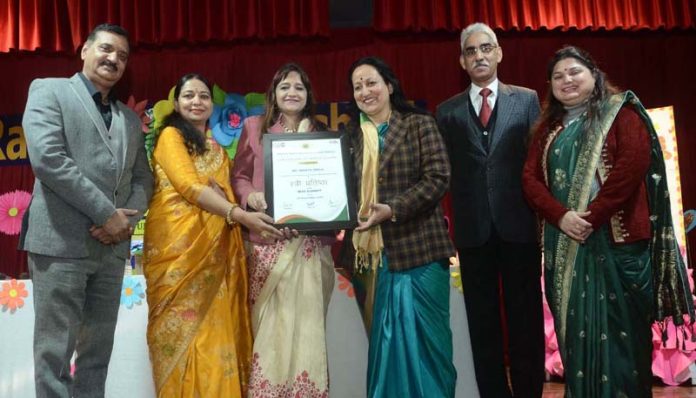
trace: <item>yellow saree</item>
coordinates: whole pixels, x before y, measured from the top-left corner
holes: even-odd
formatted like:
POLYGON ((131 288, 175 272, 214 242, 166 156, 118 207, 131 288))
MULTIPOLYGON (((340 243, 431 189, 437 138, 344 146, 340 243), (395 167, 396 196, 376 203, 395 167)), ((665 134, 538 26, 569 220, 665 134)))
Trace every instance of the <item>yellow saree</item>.
POLYGON ((196 206, 196 199, 211 177, 223 189, 229 200, 235 201, 229 181, 230 162, 222 148, 212 141, 208 143, 209 150, 202 156, 190 155, 179 132, 171 127, 162 131, 153 154, 153 165, 155 176, 155 190, 146 221, 144 247, 144 271, 147 282, 147 297, 149 308, 149 319, 147 336, 155 383, 158 397, 245 397, 250 367, 252 346, 249 315, 246 303, 247 293, 247 274, 245 257, 239 226, 229 228, 222 217, 211 214, 196 206))

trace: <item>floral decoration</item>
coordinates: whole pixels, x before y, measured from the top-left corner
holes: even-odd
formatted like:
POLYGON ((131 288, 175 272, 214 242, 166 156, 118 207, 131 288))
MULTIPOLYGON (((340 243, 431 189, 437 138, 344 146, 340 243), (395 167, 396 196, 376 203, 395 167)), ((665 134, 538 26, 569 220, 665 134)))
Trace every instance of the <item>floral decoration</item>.
POLYGON ((126 306, 128 309, 132 309, 134 305, 141 305, 145 296, 145 292, 141 282, 135 277, 126 276, 123 283, 121 295, 120 304, 126 306))
POLYGON ((352 284, 348 278, 340 274, 337 275, 338 281, 338 287, 340 291, 345 291, 346 296, 350 298, 356 297, 355 296, 355 294, 354 289, 352 284))
POLYGON ((672 153, 671 149, 668 145, 666 139, 663 135, 659 135, 658 138, 662 150, 663 156, 665 161, 670 160, 672 157, 672 153))
POLYGON ((463 286, 461 278, 460 265, 458 257, 459 256, 449 257, 450 263, 450 274, 452 281, 452 286, 454 287, 462 293, 463 293, 463 286))
POLYGON ((133 95, 128 98, 126 105, 136 113, 141 120, 141 129, 143 133, 147 134, 150 130, 150 125, 152 121, 152 113, 147 112, 147 108, 148 100, 143 100, 137 103, 133 95))
MULTIPOLYGON (((264 108, 264 94, 258 93, 249 93, 244 96, 232 93, 227 93, 215 84, 213 90, 213 112, 209 121, 210 133, 216 142, 224 148, 230 159, 234 160, 245 117, 263 114, 264 108)), ((155 138, 166 117, 174 111, 174 86, 169 91, 168 99, 157 101, 153 107, 145 110, 141 110, 143 102, 136 103, 129 100, 129 106, 140 115, 143 122, 143 130, 146 135, 145 142, 148 158, 151 159, 155 138)))
POLYGON ((22 218, 31 200, 31 194, 25 191, 17 190, 0 195, 0 232, 9 235, 18 235, 21 229, 22 218))
POLYGON ((238 94, 231 93, 224 96, 224 100, 221 105, 215 104, 213 110, 209 123, 211 128, 213 137, 226 151, 232 160, 235 156, 240 134, 243 126, 243 120, 247 117, 246 104, 244 97, 238 94))
POLYGON ((2 306, 2 311, 5 312, 9 310, 12 315, 20 308, 24 307, 24 298, 28 297, 28 291, 26 290, 24 282, 18 281, 15 279, 10 280, 2 283, 2 290, 0 290, 0 306, 2 306))

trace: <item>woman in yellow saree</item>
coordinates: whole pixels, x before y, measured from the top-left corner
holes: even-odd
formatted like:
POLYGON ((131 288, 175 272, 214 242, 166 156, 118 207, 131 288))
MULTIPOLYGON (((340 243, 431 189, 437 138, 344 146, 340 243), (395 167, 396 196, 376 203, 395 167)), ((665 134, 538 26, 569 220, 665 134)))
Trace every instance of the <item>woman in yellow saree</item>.
POLYGON ((155 175, 155 192, 151 201, 145 228, 144 263, 149 308, 148 343, 158 397, 245 397, 251 362, 251 337, 249 313, 246 303, 247 289, 247 271, 239 223, 260 234, 282 238, 282 233, 269 224, 271 218, 263 214, 246 212, 237 205, 230 184, 230 162, 223 149, 206 136, 207 121, 212 111, 211 87, 200 75, 190 74, 181 78, 175 89, 175 110, 165 121, 156 141, 152 162, 155 175))

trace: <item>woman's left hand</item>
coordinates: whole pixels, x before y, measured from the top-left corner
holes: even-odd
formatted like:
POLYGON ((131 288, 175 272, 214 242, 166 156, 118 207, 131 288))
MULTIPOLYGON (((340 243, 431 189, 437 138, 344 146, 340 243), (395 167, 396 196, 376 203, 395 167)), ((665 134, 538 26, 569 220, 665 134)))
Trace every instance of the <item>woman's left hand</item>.
POLYGON ((374 226, 379 224, 384 221, 390 219, 392 216, 392 210, 389 205, 379 203, 375 203, 370 206, 371 213, 369 217, 366 221, 358 221, 358 227, 355 228, 355 231, 361 232, 365 231, 374 226))

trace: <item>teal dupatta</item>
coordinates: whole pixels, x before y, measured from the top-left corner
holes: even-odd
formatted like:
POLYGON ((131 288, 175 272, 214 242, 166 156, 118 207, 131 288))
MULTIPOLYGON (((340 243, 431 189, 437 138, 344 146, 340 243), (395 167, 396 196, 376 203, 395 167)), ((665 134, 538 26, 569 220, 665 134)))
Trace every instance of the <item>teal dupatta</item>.
POLYGON ((550 134, 543 161, 546 170, 547 184, 554 197, 571 210, 584 211, 600 188, 595 177, 605 178, 601 153, 606 136, 622 106, 633 106, 645 122, 651 138, 651 164, 646 178, 652 231, 652 241, 620 245, 612 245, 609 228, 604 226, 592 234, 583 246, 551 225, 544 225, 544 242, 546 293, 554 318, 559 345, 566 372, 566 393, 568 397, 650 397, 651 373, 651 341, 650 326, 653 319, 662 321, 671 316, 676 325, 684 324, 683 315, 693 316, 694 312, 684 265, 674 237, 664 163, 658 139, 648 115, 634 94, 629 91, 609 97, 603 107, 602 117, 587 130, 585 117, 581 117, 558 134, 558 130, 550 134))

